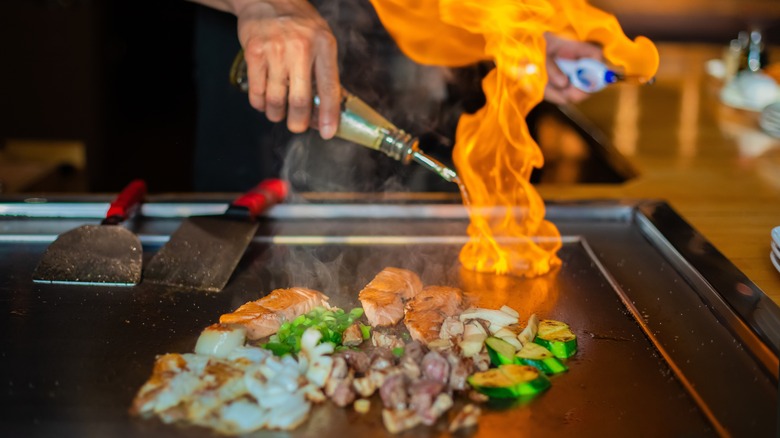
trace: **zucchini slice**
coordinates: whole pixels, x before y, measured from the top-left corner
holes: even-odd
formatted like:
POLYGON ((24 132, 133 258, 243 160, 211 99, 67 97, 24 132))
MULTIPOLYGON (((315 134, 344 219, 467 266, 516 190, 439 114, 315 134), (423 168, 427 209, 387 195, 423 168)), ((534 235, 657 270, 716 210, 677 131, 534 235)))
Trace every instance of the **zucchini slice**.
POLYGON ((539 324, 537 335, 534 342, 548 349, 555 357, 563 359, 573 356, 577 351, 577 338, 567 324, 559 321, 549 320, 541 320, 539 324))
POLYGON ((568 371, 568 367, 557 358, 546 348, 536 343, 527 343, 521 350, 516 353, 515 359, 515 363, 532 366, 549 375, 555 374, 568 371))
POLYGON ((505 364, 511 364, 515 362, 515 356, 517 349, 505 340, 495 337, 488 337, 485 341, 485 345, 492 364, 495 366, 499 366, 505 364))
POLYGON ((477 391, 493 398, 517 398, 534 396, 548 389, 551 385, 549 379, 536 368, 529 366, 513 364, 506 364, 483 372, 478 372, 472 375, 467 379, 469 384, 477 391))

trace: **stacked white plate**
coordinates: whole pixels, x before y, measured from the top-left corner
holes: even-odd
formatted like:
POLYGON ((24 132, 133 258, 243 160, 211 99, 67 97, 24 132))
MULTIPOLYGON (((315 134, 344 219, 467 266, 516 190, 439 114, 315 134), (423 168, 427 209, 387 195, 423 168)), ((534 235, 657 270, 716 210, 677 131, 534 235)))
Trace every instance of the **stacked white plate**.
POLYGON ((759 124, 766 133, 774 137, 780 138, 780 102, 776 102, 766 106, 762 111, 759 120, 759 124))
POLYGON ((770 259, 778 271, 780 271, 780 226, 773 228, 771 234, 772 238, 771 245, 770 259))

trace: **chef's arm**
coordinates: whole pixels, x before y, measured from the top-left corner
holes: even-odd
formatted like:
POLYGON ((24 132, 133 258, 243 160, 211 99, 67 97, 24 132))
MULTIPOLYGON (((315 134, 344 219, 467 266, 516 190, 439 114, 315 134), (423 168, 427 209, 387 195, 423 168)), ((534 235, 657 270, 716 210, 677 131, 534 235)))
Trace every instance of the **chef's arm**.
POLYGON ((340 87, 337 60, 337 44, 330 28, 314 7, 306 0, 191 0, 203 5, 234 14, 238 19, 238 39, 244 50, 249 86, 249 100, 252 107, 265 113, 269 120, 280 123, 286 116, 288 129, 293 132, 303 132, 309 127, 313 101, 313 80, 316 80, 316 92, 320 99, 318 128, 322 137, 328 139, 335 134, 339 120, 340 87))

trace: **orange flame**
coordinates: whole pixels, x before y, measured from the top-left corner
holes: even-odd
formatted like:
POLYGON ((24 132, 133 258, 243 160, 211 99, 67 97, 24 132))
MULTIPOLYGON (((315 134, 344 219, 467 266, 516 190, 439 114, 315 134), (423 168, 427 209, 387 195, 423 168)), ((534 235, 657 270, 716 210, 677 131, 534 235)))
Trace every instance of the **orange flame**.
POLYGON ((463 114, 457 126, 454 161, 471 203, 470 241, 461 251, 460 260, 464 267, 481 272, 534 276, 544 274, 561 262, 555 254, 561 245, 559 232, 551 222, 545 220, 544 202, 529 181, 532 170, 543 166, 543 155, 530 135, 525 119, 529 111, 542 100, 547 79, 545 63, 545 32, 600 44, 606 59, 629 75, 650 78, 655 74, 659 61, 657 50, 651 41, 641 36, 632 41, 626 37, 614 16, 593 7, 581 0, 371 0, 380 18, 405 55, 420 63, 451 66, 460 66, 492 59, 497 66, 482 80, 487 104, 473 115, 463 114), (500 215, 486 214, 479 207, 505 207, 500 215))

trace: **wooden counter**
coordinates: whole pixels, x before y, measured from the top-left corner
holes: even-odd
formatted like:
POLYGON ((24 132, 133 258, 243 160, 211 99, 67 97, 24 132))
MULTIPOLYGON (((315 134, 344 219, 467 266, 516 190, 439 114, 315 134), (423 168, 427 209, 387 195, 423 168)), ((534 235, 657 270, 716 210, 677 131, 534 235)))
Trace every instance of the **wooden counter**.
POLYGON ((655 85, 642 87, 627 85, 615 86, 601 92, 579 105, 580 110, 605 133, 640 175, 624 184, 596 185, 539 185, 539 190, 546 200, 560 200, 606 198, 649 198, 665 200, 776 302, 780 304, 780 274, 769 260, 771 228, 780 225, 780 140, 764 134, 758 126, 758 113, 725 107, 718 99, 720 82, 705 73, 705 62, 722 55, 722 46, 659 44, 661 64, 655 85))

